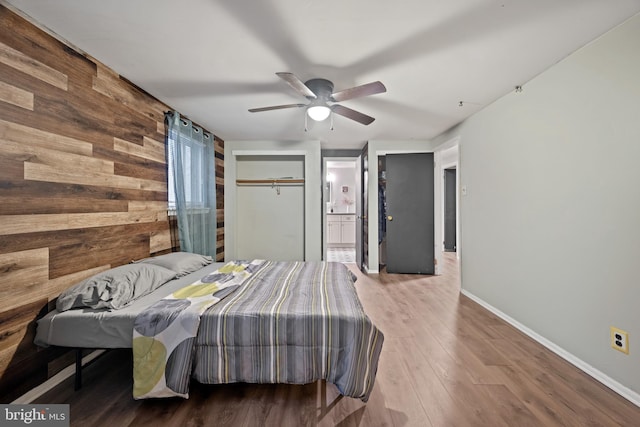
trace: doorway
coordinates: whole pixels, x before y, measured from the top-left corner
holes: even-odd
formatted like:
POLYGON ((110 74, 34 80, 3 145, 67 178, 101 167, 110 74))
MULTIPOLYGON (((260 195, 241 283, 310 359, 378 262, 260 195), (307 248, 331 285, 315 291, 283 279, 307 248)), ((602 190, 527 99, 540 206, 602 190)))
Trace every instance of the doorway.
POLYGON ((435 274, 435 256, 434 243, 435 239, 434 218, 434 153, 412 153, 410 154, 387 154, 384 159, 379 158, 378 164, 381 168, 379 172, 379 239, 381 246, 381 260, 386 267, 388 273, 435 274))
POLYGON ((456 218, 457 214, 457 196, 456 192, 457 184, 457 171, 455 167, 444 169, 444 219, 444 252, 456 252, 457 248, 457 238, 456 234, 457 224, 456 218))
POLYGON ((438 224, 436 242, 442 242, 438 247, 443 252, 453 252, 458 260, 461 256, 461 237, 460 204, 461 170, 459 158, 460 152, 458 137, 445 143, 436 150, 436 167, 439 172, 436 177, 437 199, 439 206, 436 213, 437 215, 436 224, 438 224))
POLYGON ((348 158, 325 158, 324 164, 325 176, 325 202, 323 219, 325 242, 324 260, 334 262, 356 263, 357 206, 362 194, 360 172, 358 165, 358 158, 348 158))

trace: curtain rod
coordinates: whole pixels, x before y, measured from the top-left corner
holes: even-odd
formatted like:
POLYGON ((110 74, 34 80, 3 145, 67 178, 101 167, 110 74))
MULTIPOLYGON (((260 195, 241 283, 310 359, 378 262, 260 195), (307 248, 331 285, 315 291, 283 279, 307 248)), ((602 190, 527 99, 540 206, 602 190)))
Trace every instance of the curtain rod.
POLYGON ((168 111, 164 111, 165 119, 165 121, 167 116, 172 116, 177 113, 178 114, 180 114, 180 117, 183 122, 187 120, 192 123, 192 127, 202 129, 202 130, 204 134, 209 134, 215 141, 216 137, 215 134, 204 127, 193 121, 175 110, 166 110, 168 111))

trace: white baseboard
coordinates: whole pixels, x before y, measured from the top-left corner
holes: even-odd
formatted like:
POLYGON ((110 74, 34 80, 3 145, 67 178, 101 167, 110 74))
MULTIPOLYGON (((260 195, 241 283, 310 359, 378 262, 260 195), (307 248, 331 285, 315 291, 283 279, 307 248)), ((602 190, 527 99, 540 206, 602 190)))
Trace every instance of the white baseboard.
MULTIPOLYGON (((11 403, 16 404, 30 404, 38 398, 75 374, 75 363, 65 368, 53 376, 43 383, 19 397, 11 403)), ((106 352, 106 350, 96 350, 82 358, 82 366, 86 365, 99 356, 106 352)))
POLYGON ((640 394, 632 390, 565 350, 499 310, 473 294, 461 288, 461 293, 474 301, 505 321, 567 361, 626 399, 640 408, 640 394))

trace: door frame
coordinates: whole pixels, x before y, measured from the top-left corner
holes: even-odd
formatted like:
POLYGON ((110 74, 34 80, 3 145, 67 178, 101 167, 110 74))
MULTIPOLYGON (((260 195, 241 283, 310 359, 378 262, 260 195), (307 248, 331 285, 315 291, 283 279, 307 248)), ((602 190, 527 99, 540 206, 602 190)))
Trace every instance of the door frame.
MULTIPOLYGON (((358 157, 343 156, 341 157, 330 157, 326 156, 322 158, 322 222, 322 259, 326 261, 327 257, 328 244, 327 243, 327 203, 329 195, 327 182, 328 164, 330 162, 339 162, 341 161, 354 163, 354 174, 357 173, 357 169, 355 165, 358 161, 358 157)), ((359 188, 355 188, 356 192, 355 197, 361 200, 362 194, 362 190, 359 188)))
POLYGON ((438 245, 441 249, 441 256, 444 251, 444 205, 445 207, 444 199, 445 195, 444 188, 444 170, 450 168, 455 167, 456 171, 456 258, 460 259, 462 250, 461 239, 460 204, 460 153, 459 136, 438 146, 434 154, 434 161, 436 165, 437 174, 435 183, 436 187, 436 198, 439 202, 439 209, 436 205, 436 212, 441 220, 436 219, 436 223, 441 225, 435 229, 439 230, 440 237, 435 241, 441 243, 438 245))
POLYGON ((457 246, 457 232, 458 226, 457 222, 458 218, 457 199, 458 196, 457 191, 458 186, 457 181, 458 174, 457 171, 457 163, 451 163, 447 164, 443 164, 442 168, 443 176, 443 220, 442 224, 443 228, 443 251, 447 252, 446 244, 447 232, 447 191, 450 184, 449 183, 447 172, 453 170, 454 172, 453 176, 455 183, 455 192, 454 199, 455 207, 454 222, 455 228, 454 233, 455 237, 454 248, 453 252, 456 252, 457 246))
MULTIPOLYGON (((377 247, 378 237, 378 226, 371 227, 371 224, 377 224, 378 218, 378 178, 378 157, 393 154, 434 153, 434 224, 438 224, 442 221, 441 214, 442 206, 441 184, 435 171, 439 169, 438 163, 438 151, 427 145, 424 149, 418 148, 392 149, 374 149, 369 151, 369 183, 368 194, 369 214, 368 218, 369 224, 369 234, 368 239, 370 243, 368 264, 366 267, 367 272, 373 274, 379 273, 379 260, 377 247), (374 251, 371 242, 377 242, 374 251)), ((434 230, 434 246, 435 268, 435 275, 441 274, 442 254, 442 245, 435 243, 442 240, 442 232, 441 227, 435 225, 434 230)))
MULTIPOLYGON (((457 168, 458 178, 458 188, 460 188, 460 178, 461 170, 459 136, 440 144, 433 145, 427 141, 369 141, 368 155, 369 159, 369 184, 367 189, 368 195, 368 218, 369 224, 376 224, 378 220, 377 206, 378 202, 377 180, 378 174, 378 164, 377 159, 379 155, 394 154, 434 152, 434 224, 442 224, 443 218, 443 205, 442 174, 439 172, 442 168, 443 151, 458 146, 458 164, 457 168), (402 148, 387 148, 392 145, 404 147, 402 148)), ((378 241, 378 228, 369 226, 368 231, 368 241, 370 242, 368 263, 365 267, 367 272, 373 274, 379 273, 378 262, 378 252, 370 243, 378 241)), ((441 244, 435 244, 434 251, 436 260, 435 275, 442 274, 443 253, 441 244)), ((461 256, 462 242, 462 233, 460 217, 458 215, 457 250, 457 256, 461 256)), ((434 234, 435 242, 443 242, 443 228, 436 225, 434 234)), ((460 197, 458 197, 457 209, 460 213, 460 197)))
POLYGON ((391 273, 422 274, 434 275, 437 263, 435 251, 438 246, 435 238, 437 226, 435 219, 436 204, 435 189, 435 165, 433 152, 415 153, 401 154, 386 154, 386 215, 394 220, 386 223, 386 272, 391 273))
POLYGON ((226 184, 224 195, 225 207, 224 212, 225 230, 225 261, 237 259, 236 252, 237 203, 236 190, 236 165, 238 156, 304 156, 304 253, 304 261, 321 261, 320 245, 321 241, 321 232, 317 215, 322 193, 319 182, 320 156, 319 143, 317 151, 312 144, 301 144, 288 143, 283 148, 283 143, 268 141, 225 141, 224 179, 226 184), (262 148, 254 149, 256 145, 262 148))

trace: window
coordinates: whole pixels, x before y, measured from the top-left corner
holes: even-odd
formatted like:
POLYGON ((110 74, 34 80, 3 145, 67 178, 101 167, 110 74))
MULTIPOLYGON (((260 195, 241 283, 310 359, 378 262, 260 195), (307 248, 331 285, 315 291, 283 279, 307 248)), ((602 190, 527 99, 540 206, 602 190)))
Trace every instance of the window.
MULTIPOLYGON (((186 205, 188 209, 201 208, 205 207, 205 199, 203 178, 206 174, 204 172, 205 165, 203 164, 206 157, 204 151, 204 144, 182 133, 180 146, 184 181, 184 190, 186 205)), ((172 130, 169 135, 168 142, 168 207, 169 211, 174 212, 176 208, 176 197, 174 173, 181 168, 176 168, 174 156, 176 143, 176 131, 172 130)))
POLYGON ((176 216, 180 250, 215 257, 217 256, 217 237, 215 167, 215 155, 214 136, 197 126, 193 125, 191 121, 181 118, 178 112, 167 112, 167 137, 168 205, 169 215, 176 216))

